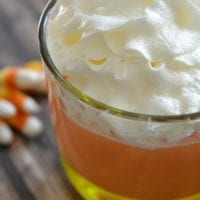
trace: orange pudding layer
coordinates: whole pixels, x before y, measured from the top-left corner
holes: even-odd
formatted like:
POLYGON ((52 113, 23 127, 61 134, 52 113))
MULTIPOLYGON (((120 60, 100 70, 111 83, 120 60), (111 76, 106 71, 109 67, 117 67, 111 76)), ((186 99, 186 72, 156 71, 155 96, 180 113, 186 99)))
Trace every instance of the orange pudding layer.
POLYGON ((85 129, 79 126, 68 117, 63 111, 63 106, 60 102, 58 97, 54 97, 50 95, 50 104, 53 116, 52 116, 57 135, 57 138, 62 155, 67 162, 84 177, 99 187, 104 189, 112 193, 131 198, 137 198, 143 200, 168 200, 186 197, 196 194, 200 192, 200 143, 167 148, 152 149, 148 149, 127 145, 96 134, 85 129))

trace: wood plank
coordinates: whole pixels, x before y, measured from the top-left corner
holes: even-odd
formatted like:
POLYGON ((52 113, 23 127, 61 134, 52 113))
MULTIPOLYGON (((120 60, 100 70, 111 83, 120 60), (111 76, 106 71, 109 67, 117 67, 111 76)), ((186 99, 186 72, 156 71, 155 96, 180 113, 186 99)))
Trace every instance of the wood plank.
POLYGON ((31 59, 40 58, 39 54, 37 33, 38 27, 38 23, 40 15, 44 7, 48 0, 29 0, 25 1, 21 0, 18 1, 14 0, 0 0, 0 47, 1 45, 0 52, 0 66, 8 65, 19 64, 31 59))
POLYGON ((47 0, 36 0, 38 1, 32 0, 27 0, 29 1, 24 1, 24 2, 29 9, 33 11, 35 13, 36 19, 39 19, 40 16, 42 11, 47 3, 49 1, 47 0))
POLYGON ((2 151, 1 149, 0 154, 0 164, 4 170, 6 177, 7 181, 9 181, 12 186, 15 190, 18 195, 20 200, 35 200, 34 196, 33 195, 27 187, 21 174, 17 169, 13 162, 9 156, 7 152, 8 151, 2 151))
POLYGON ((1 165, 0 168, 0 199, 5 200, 20 200, 18 195, 17 194, 15 190, 12 186, 7 178, 6 174, 3 168, 2 167, 1 165))
MULTIPOLYGON (((10 39, 14 45, 10 48, 14 48, 17 50, 21 52, 21 54, 20 58, 24 61, 34 58, 39 58, 38 41, 37 37, 38 22, 39 16, 35 19, 35 13, 23 3, 25 1, 8 0, 6 1, 0 0, 0 23, 2 28, 8 35, 10 39)), ((0 50, 3 51, 3 49, 0 50)))
POLYGON ((71 194, 67 194, 67 190, 66 189, 63 193, 57 192, 51 189, 53 188, 51 187, 58 188, 60 185, 58 179, 55 175, 55 172, 51 171, 47 165, 43 165, 43 163, 38 160, 34 158, 33 154, 28 150, 21 140, 18 140, 12 147, 11 152, 10 150, 10 155, 15 165, 22 175, 26 184, 37 200, 41 200, 45 199, 52 200, 62 200, 67 199, 65 198, 71 194), (50 181, 48 180, 52 175, 54 179, 50 181), (50 173, 46 173, 47 171, 49 172, 50 170, 50 173), (58 187, 56 186, 59 185, 58 187))
POLYGON ((8 34, 6 34, 6 30, 5 32, 2 26, 1 19, 1 13, 0 15, 0 22, 1 26, 0 31, 0 64, 0 68, 1 68, 6 65, 13 65, 20 64, 22 62, 21 59, 22 56, 21 51, 20 53, 12 42, 8 34))

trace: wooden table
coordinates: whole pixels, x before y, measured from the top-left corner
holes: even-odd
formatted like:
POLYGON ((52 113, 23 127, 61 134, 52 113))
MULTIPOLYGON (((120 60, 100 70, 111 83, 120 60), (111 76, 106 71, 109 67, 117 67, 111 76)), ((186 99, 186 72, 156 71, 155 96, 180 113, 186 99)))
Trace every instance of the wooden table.
MULTIPOLYGON (((16 133, 13 145, 9 148, 0 148, 0 200, 82 200, 66 179, 58 158, 53 131, 50 120, 47 102, 47 98, 44 96, 36 98, 42 107, 42 111, 39 116, 44 124, 44 130, 41 136, 32 140, 28 140, 16 133)), ((6 65, 19 65, 32 59, 38 59, 39 55, 37 35, 37 25, 41 11, 48 0, 0 0, 0 66, 2 67, 6 65)))

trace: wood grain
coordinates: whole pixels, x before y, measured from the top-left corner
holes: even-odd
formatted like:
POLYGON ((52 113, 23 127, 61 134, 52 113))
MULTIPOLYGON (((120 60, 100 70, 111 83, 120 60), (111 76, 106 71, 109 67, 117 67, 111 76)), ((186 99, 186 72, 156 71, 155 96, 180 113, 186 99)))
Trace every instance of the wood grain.
MULTIPOLYGON (((47 99, 45 96, 37 96, 36 99, 43 109, 39 116, 42 120, 44 125, 44 130, 42 135, 32 140, 28 140, 16 132, 14 144, 9 148, 0 148, 0 200, 80 200, 82 199, 73 188, 67 179, 60 164, 53 131, 50 120, 47 99)), ((0 67, 7 65, 19 65, 32 59, 39 59, 37 32, 38 21, 42 10, 47 2, 47 0, 0 0, 0 67)))
POLYGON ((3 199, 11 199, 20 200, 16 192, 12 186, 9 179, 8 178, 4 172, 4 170, 1 166, 0 168, 0 193, 1 197, 0 198, 3 199))

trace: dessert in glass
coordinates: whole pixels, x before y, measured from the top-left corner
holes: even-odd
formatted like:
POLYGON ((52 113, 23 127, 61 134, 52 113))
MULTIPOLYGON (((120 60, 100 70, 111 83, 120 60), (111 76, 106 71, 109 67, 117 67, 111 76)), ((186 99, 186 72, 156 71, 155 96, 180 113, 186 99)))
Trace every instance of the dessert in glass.
POLYGON ((199 0, 58 0, 49 2, 41 18, 39 32, 41 54, 46 67, 47 86, 52 120, 55 130, 62 163, 67 175, 74 186, 84 199, 89 200, 170 200, 174 199, 189 200, 200 199, 200 76, 200 5, 199 0))

